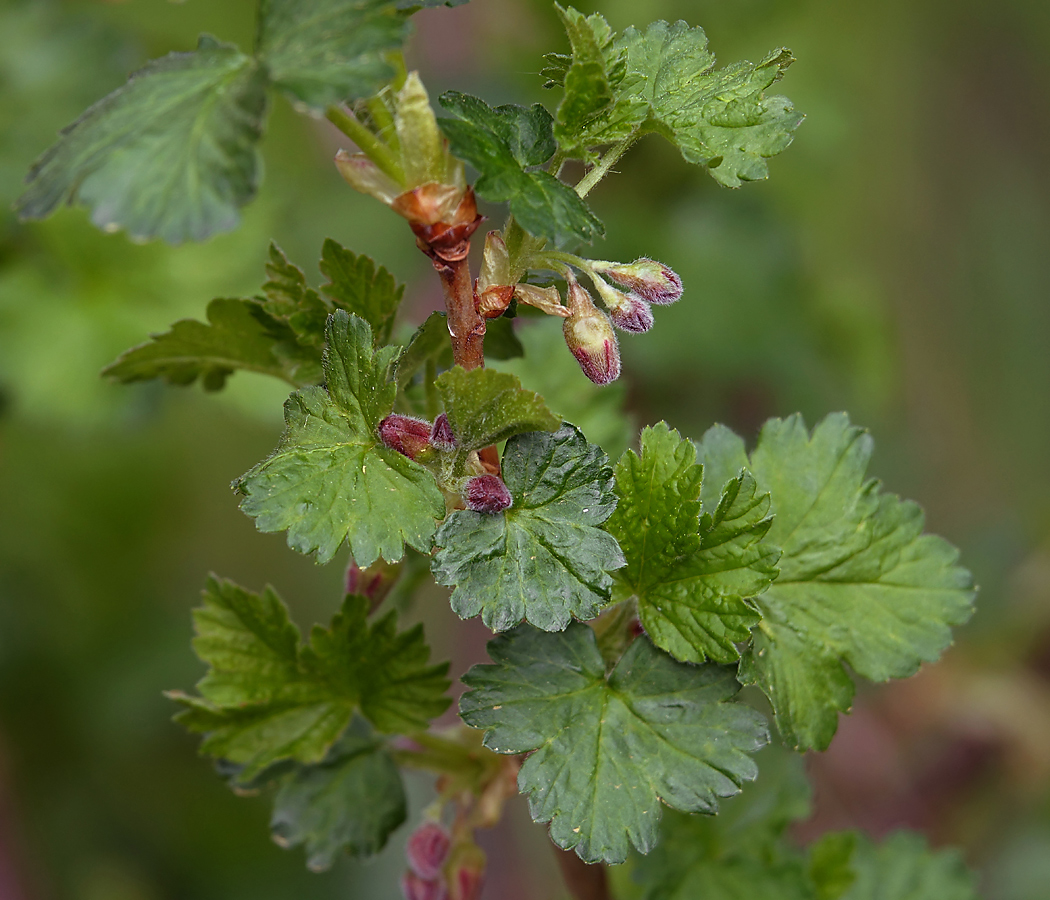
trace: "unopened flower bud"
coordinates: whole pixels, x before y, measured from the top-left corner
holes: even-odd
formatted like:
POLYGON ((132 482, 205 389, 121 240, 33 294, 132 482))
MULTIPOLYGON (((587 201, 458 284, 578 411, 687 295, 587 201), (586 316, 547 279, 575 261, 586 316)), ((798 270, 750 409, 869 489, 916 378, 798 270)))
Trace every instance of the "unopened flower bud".
POLYGON ((434 422, 430 436, 430 440, 433 446, 440 450, 447 451, 455 450, 456 444, 456 440, 445 413, 441 413, 437 417, 434 422))
POLYGON ((398 414, 391 414, 381 421, 378 428, 379 437, 386 446, 397 451, 413 460, 421 460, 433 450, 430 438, 432 428, 431 424, 423 420, 398 414))
POLYGON ((598 275, 593 275, 592 280, 608 310, 614 325, 624 331, 632 333, 644 333, 652 327, 654 321, 652 312, 648 303, 636 293, 627 294, 613 288, 598 275))
POLYGON ((424 822, 409 837, 406 847, 406 856, 410 867, 421 879, 433 880, 438 878, 448 857, 451 843, 448 833, 441 825, 434 822, 424 822))
POLYGON ((513 503, 513 499, 507 487, 500 477, 495 475, 478 475, 469 479, 464 492, 465 501, 468 509, 482 514, 496 514, 510 507, 513 503))
POLYGON ((447 900, 449 894, 444 880, 429 880, 420 878, 415 872, 409 871, 404 873, 401 880, 401 888, 405 900, 447 900))
POLYGON ((447 867, 448 900, 479 900, 484 880, 486 861, 485 855, 477 845, 472 843, 458 844, 447 867))
POLYGON ((629 264, 601 261, 591 261, 590 265, 597 271, 604 273, 620 285, 637 294, 647 302, 659 305, 665 305, 673 303, 679 299, 684 291, 681 279, 673 270, 661 263, 647 258, 641 258, 629 264))
POLYGON ((402 567, 402 563, 389 563, 380 558, 366 568, 361 568, 351 556, 345 575, 345 593, 364 597, 369 600, 373 611, 382 602, 398 579, 402 567))
POLYGON ((571 314, 563 323, 563 332, 566 343, 580 365, 585 375, 595 384, 606 385, 617 379, 620 373, 620 357, 618 343, 610 318, 596 308, 586 291, 570 275, 568 297, 571 314))

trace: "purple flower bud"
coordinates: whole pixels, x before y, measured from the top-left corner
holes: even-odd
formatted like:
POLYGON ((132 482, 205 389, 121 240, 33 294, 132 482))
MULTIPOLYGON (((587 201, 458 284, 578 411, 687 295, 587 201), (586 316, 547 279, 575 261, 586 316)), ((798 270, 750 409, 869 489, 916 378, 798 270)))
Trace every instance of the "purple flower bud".
POLYGON ((402 876, 401 887, 405 900, 447 900, 448 894, 444 880, 429 880, 420 878, 416 873, 409 871, 402 876))
POLYGON ((432 428, 431 424, 423 420, 397 414, 391 414, 381 421, 378 428, 379 437, 387 447, 393 449, 414 460, 418 460, 432 450, 430 438, 432 428))
POLYGON ((634 333, 645 333, 654 325, 654 317, 649 303, 636 294, 631 293, 624 296, 626 302, 620 306, 609 309, 610 317, 614 325, 625 332, 634 333))
POLYGON ((423 880, 433 880, 438 878, 448 857, 451 844, 449 835, 441 825, 433 822, 424 822, 409 837, 406 847, 406 855, 410 868, 423 880))
POLYGON ((592 260, 591 265, 595 270, 606 274, 620 285, 635 293, 647 302, 659 305, 665 305, 673 303, 679 299, 684 291, 681 279, 673 270, 661 263, 647 258, 642 258, 628 264, 592 260))
POLYGON ((370 601, 372 610, 378 607, 398 579, 401 569, 401 563, 389 563, 380 558, 367 568, 361 568, 351 556, 345 575, 345 593, 364 597, 370 601))
POLYGON ((473 511, 485 514, 496 514, 510 507, 513 503, 513 499, 508 489, 500 477, 495 475, 477 475, 468 480, 464 493, 467 508, 473 511))
POLYGON ((441 413, 437 417, 434 422, 430 437, 431 442, 438 450, 449 451, 454 450, 456 446, 456 440, 445 413, 441 413))
POLYGON ((618 378, 620 373, 620 357, 618 343, 609 317, 596 308, 588 292, 580 286, 570 271, 567 275, 568 290, 567 299, 571 315, 563 322, 563 334, 567 345, 590 380, 596 384, 603 385, 610 383, 618 378))

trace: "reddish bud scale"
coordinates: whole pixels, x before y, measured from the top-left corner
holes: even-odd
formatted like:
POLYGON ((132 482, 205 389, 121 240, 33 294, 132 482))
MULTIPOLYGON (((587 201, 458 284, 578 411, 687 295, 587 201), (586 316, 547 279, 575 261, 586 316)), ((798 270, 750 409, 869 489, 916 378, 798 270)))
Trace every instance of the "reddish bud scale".
POLYGON ((431 431, 430 440, 433 445, 440 450, 447 451, 455 450, 456 444, 456 440, 445 413, 441 413, 435 420, 431 431))
POLYGON ((641 258, 629 264, 619 264, 603 265, 597 268, 622 286, 635 293, 647 302, 659 305, 667 305, 675 302, 682 296, 683 288, 681 279, 673 270, 659 262, 646 258, 641 258))
POLYGON ((392 414, 381 421, 378 428, 379 437, 388 448, 393 449, 415 461, 432 447, 430 437, 432 428, 430 423, 420 419, 397 414, 392 414))
POLYGON ((468 480, 464 493, 464 498, 468 509, 482 514, 496 514, 510 507, 514 500, 502 479, 495 475, 479 475, 468 480))
POLYGON ((448 857, 451 844, 449 835, 441 825, 433 822, 425 822, 416 829, 409 838, 406 847, 406 855, 410 868, 423 880, 433 880, 438 878, 448 857))
POLYGON ((415 872, 409 871, 402 876, 401 883, 401 889, 405 900, 447 900, 449 894, 444 880, 431 880, 420 878, 415 872))
POLYGON ((616 307, 610 306, 609 311, 610 318, 615 326, 623 331, 636 334, 647 332, 654 325, 654 317, 649 303, 635 293, 623 295, 626 302, 616 307))

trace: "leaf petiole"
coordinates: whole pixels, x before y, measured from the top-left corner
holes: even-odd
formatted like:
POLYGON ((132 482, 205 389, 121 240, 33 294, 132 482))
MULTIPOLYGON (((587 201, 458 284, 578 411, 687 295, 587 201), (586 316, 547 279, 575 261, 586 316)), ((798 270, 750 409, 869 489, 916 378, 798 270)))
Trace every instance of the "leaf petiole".
POLYGON ((326 109, 326 118, 355 143, 363 153, 387 175, 400 184, 404 184, 405 176, 402 168, 395 158, 391 149, 349 111, 339 106, 333 105, 326 109))

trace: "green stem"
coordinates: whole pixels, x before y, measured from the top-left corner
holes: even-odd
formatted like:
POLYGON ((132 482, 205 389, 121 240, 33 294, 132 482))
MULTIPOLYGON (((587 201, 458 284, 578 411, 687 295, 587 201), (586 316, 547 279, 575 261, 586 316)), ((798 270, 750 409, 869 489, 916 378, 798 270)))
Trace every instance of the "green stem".
POLYGON ((326 111, 326 117, 358 146, 362 152, 386 174, 399 184, 403 184, 405 177, 402 169, 389 147, 351 113, 336 105, 331 105, 326 111))
POLYGON ((627 138, 610 148, 599 160, 576 186, 575 190, 581 198, 585 197, 610 171, 613 167, 633 144, 637 140, 639 135, 635 132, 627 138))
POLYGON ((380 95, 376 95, 367 101, 368 110, 380 139, 386 142, 392 151, 399 152, 399 146, 395 123, 392 114, 380 95))

